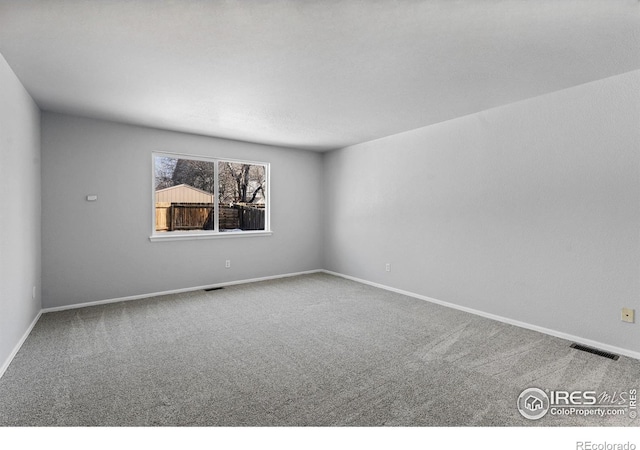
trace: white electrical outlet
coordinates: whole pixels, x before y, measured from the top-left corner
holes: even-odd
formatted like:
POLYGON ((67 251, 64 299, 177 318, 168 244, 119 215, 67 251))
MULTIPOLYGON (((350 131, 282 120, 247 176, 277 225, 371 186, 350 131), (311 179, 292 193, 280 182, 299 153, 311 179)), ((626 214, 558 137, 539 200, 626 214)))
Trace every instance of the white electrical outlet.
POLYGON ((36 297, 36 286, 33 286, 32 289, 32 299, 35 299, 36 297))
POLYGON ((635 310, 630 308, 622 308, 622 312, 621 319, 623 322, 634 323, 635 310))
POLYGON ((231 260, 226 260, 225 263, 225 268, 230 268, 231 266, 231 260))
POLYGON ((386 263, 385 266, 385 270, 386 272, 390 272, 391 270, 391 265, 390 263, 386 263))

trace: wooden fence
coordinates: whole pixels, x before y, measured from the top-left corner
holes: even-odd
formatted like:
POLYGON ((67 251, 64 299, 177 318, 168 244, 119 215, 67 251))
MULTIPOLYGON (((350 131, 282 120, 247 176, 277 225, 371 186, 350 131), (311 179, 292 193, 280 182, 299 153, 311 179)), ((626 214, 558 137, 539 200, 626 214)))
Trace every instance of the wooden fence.
POLYGON ((228 206, 219 206, 219 229, 224 230, 236 229, 240 228, 239 223, 239 219, 238 210, 232 207, 228 206))
MULTIPOLYGON (((171 203, 157 202, 155 221, 157 231, 198 230, 213 230, 213 223, 214 205, 210 203, 171 203)), ((265 230, 265 207, 243 205, 225 206, 220 205, 219 210, 219 230, 232 230, 236 229, 247 230, 265 230)))
POLYGON ((263 207, 259 207, 242 205, 236 205, 236 210, 238 213, 239 224, 238 228, 245 230, 265 230, 265 210, 263 207))
POLYGON ((213 213, 213 203, 168 203, 160 202, 156 204, 156 231, 194 230, 213 229, 213 221, 209 218, 213 213))
POLYGON ((169 209, 172 203, 157 202, 155 206, 155 231, 168 231, 170 223, 169 214, 169 209))

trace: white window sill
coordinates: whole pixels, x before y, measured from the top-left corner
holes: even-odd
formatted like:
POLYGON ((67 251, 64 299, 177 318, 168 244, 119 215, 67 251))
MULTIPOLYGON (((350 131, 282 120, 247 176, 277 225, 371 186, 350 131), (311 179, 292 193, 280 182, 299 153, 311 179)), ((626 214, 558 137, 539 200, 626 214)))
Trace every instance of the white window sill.
POLYGON ((224 238, 258 237, 268 236, 273 235, 272 231, 235 231, 231 232, 170 232, 153 234, 148 238, 152 242, 186 240, 219 239, 224 238))

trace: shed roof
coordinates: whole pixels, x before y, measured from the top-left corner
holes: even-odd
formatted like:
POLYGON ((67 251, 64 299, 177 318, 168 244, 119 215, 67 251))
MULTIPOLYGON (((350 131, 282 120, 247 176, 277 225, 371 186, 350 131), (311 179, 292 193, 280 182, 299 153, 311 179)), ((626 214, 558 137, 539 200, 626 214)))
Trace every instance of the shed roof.
POLYGON ((172 186, 167 188, 159 189, 156 190, 156 193, 164 192, 177 189, 178 188, 182 188, 182 187, 191 189, 200 193, 207 195, 214 195, 211 193, 203 190, 192 186, 187 184, 179 184, 181 185, 172 186))

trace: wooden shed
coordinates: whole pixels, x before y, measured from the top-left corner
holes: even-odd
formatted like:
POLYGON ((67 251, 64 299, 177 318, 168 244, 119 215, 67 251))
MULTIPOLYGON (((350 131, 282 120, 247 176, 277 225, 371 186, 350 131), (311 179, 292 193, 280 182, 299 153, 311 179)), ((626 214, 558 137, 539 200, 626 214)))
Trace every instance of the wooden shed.
POLYGON ((186 184, 178 185, 163 189, 157 190, 155 196, 156 194, 155 203, 213 203, 213 194, 209 193, 186 184))

